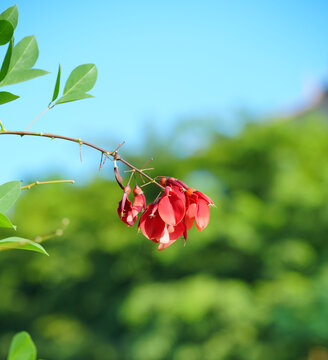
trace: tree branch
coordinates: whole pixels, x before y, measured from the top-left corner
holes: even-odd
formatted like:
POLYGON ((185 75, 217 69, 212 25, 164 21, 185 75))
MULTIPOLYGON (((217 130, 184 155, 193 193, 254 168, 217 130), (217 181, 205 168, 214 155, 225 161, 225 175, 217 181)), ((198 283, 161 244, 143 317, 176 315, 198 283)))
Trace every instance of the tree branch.
POLYGON ((82 140, 78 138, 73 138, 55 134, 49 133, 29 132, 25 131, 14 131, 0 130, 0 135, 17 135, 22 137, 25 136, 32 136, 43 137, 53 139, 59 139, 77 143, 80 145, 84 145, 88 147, 92 148, 98 151, 107 156, 111 156, 114 160, 120 161, 134 171, 138 173, 162 189, 165 188, 159 184, 156 180, 152 178, 141 170, 137 168, 125 160, 118 154, 116 150, 112 151, 108 151, 102 148, 88 142, 82 140))

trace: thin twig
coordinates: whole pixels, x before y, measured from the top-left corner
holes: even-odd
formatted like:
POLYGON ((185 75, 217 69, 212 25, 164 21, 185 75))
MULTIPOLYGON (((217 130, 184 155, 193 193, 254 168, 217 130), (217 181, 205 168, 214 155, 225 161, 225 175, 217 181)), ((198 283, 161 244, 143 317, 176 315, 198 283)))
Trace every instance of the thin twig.
POLYGON ((29 189, 28 190, 32 187, 36 186, 37 185, 51 184, 62 183, 70 183, 74 184, 76 182, 73 180, 50 180, 48 181, 36 181, 32 183, 21 187, 21 190, 29 189))
POLYGON ((35 242, 40 243, 41 243, 54 237, 58 236, 62 236, 65 230, 69 223, 69 219, 68 218, 64 218, 60 227, 49 233, 42 235, 37 235, 34 239, 35 242))

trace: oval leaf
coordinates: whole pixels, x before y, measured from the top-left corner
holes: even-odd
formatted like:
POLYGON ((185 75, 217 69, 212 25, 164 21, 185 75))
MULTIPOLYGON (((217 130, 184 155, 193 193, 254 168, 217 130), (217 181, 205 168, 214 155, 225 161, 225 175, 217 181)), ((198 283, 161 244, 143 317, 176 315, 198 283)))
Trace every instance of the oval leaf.
POLYGON ((7 360, 36 360, 37 352, 35 345, 30 336, 27 332, 19 332, 21 333, 16 334, 13 339, 11 343, 8 358, 7 360))
POLYGON ((91 98, 95 97, 89 94, 83 93, 70 93, 68 94, 63 96, 54 104, 60 104, 70 102, 87 98, 91 98))
POLYGON ((4 214, 0 213, 0 229, 1 227, 4 228, 9 228, 16 229, 16 228, 11 222, 4 214))
POLYGON ((9 92, 0 92, 0 105, 7 103, 16 99, 20 97, 9 92))
POLYGON ((4 79, 0 84, 2 86, 16 83, 29 80, 36 77, 49 73, 43 70, 35 69, 31 69, 32 65, 33 67, 39 55, 38 45, 34 36, 29 36, 24 38, 13 48, 12 55, 7 75, 4 79))
POLYGON ((0 241, 0 250, 18 249, 38 252, 43 254, 49 256, 47 252, 40 244, 35 242, 31 240, 18 237, 10 237, 0 241))
POLYGON ((85 64, 77 67, 73 70, 68 79, 65 85, 64 94, 63 92, 63 97, 58 100, 56 104, 83 99, 84 98, 88 98, 93 97, 85 92, 89 91, 93 87, 96 81, 97 77, 97 67, 93 64, 85 64))
POLYGON ((5 20, 0 20, 0 45, 4 45, 9 42, 13 35, 14 29, 12 25, 9 21, 5 20))
POLYGON ((3 82, 0 85, 1 86, 12 84, 15 84, 21 82, 27 81, 32 79, 38 77, 48 74, 49 72, 39 69, 28 69, 24 70, 21 70, 13 72, 5 78, 3 82))
POLYGON ((21 190, 21 181, 12 181, 2 184, 0 187, 0 212, 5 213, 12 207, 18 198, 20 194, 21 190))
POLYGON ((6 20, 9 22, 10 22, 14 29, 16 28, 18 21, 18 10, 17 5, 14 5, 6 10, 2 13, 0 15, 0 20, 6 20))

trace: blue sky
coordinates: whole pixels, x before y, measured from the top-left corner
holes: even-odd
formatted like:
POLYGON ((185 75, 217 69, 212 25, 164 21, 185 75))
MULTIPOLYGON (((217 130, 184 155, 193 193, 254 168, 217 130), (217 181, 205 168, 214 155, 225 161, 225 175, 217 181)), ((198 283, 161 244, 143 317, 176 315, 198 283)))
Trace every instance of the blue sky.
MULTIPOLYGON (((62 65, 64 81, 73 68, 82 63, 96 63, 98 70, 98 81, 91 92, 96 98, 57 106, 38 121, 30 130, 56 133, 85 139, 113 150, 122 139, 127 141, 126 149, 139 149, 147 126, 155 127, 165 138, 180 119, 197 116, 219 116, 218 128, 232 131, 236 124, 233 119, 237 109, 246 109, 255 114, 270 114, 290 109, 303 101, 314 86, 327 76, 328 64, 327 18, 328 1, 272 1, 184 1, 74 1, 17 1, 1 0, 1 11, 16 3, 21 14, 15 36, 16 42, 25 36, 35 34, 39 45, 40 55, 36 67, 50 71, 51 74, 28 82, 2 88, 22 96, 17 101, 1 106, 0 118, 8 129, 23 130, 48 104, 52 94, 58 63, 62 65)), ((84 162, 80 164, 78 147, 74 144, 57 143, 42 139, 24 139, 2 136, 0 140, 1 166, 0 183, 13 179, 30 179, 45 172, 55 172, 59 170, 81 182, 97 173, 99 155, 84 149, 84 162)), ((4 47, 0 51, 1 58, 4 54, 4 47)))

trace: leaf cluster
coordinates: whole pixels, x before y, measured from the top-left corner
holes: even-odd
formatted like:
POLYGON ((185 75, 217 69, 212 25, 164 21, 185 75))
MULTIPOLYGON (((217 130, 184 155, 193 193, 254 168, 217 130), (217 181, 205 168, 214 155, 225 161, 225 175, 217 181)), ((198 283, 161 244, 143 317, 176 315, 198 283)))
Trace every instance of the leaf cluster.
MULTIPOLYGON (((7 50, 1 65, 0 74, 0 87, 2 87, 23 82, 48 74, 49 72, 44 70, 33 68, 39 56, 39 50, 35 36, 26 36, 15 45, 14 42, 14 32, 18 23, 18 7, 14 5, 0 14, 0 46, 7 46, 7 50)), ((97 70, 95 64, 84 64, 77 67, 72 71, 66 83, 62 96, 57 100, 59 93, 61 72, 61 68, 59 64, 59 67, 53 95, 49 107, 64 103, 94 97, 86 92, 93 88, 97 78, 97 70)), ((19 96, 7 91, 0 91, 0 105, 16 100, 19 96)))

